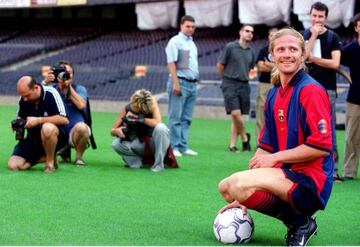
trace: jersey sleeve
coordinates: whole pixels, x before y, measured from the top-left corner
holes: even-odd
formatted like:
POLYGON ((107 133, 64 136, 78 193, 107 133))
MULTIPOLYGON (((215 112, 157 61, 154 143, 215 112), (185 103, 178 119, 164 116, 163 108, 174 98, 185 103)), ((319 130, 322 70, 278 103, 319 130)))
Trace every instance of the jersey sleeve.
POLYGON ((20 97, 18 106, 17 115, 17 116, 21 118, 26 119, 27 115, 26 114, 25 106, 26 107, 22 98, 20 97))
POLYGON ((351 62, 351 48, 350 50, 352 43, 351 43, 342 48, 341 55, 341 64, 345 65, 346 66, 350 66, 351 62))
POLYGON ((314 148, 330 152, 332 151, 333 126, 332 124, 331 109, 329 97, 325 90, 320 86, 313 84, 309 84, 302 89, 300 93, 300 103, 302 107, 303 116, 306 123, 307 128, 305 131, 305 144, 314 148))
POLYGON ((337 50, 339 50, 340 51, 342 46, 342 42, 339 36, 335 33, 334 32, 334 36, 332 42, 332 49, 331 49, 332 51, 337 50))
POLYGON ((227 64, 227 60, 229 51, 229 44, 227 44, 224 48, 220 54, 218 59, 218 63, 225 65, 227 64))
POLYGON ((76 87, 76 91, 79 96, 86 101, 88 97, 86 88, 84 86, 78 85, 76 87))
POLYGON ((176 42, 174 38, 173 38, 171 39, 170 39, 165 49, 166 56, 167 60, 167 63, 170 63, 177 62, 178 58, 178 48, 176 44, 176 42))
POLYGON ((65 116, 67 116, 64 104, 62 99, 60 95, 56 89, 52 87, 43 87, 47 89, 45 89, 46 94, 45 98, 46 110, 48 114, 48 116, 59 115, 67 117, 65 116))

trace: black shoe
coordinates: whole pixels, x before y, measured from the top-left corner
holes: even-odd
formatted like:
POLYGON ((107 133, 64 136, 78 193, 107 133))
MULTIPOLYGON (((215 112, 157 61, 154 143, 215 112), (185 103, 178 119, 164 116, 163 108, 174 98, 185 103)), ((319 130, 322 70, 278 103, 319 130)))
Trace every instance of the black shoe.
POLYGON ((286 242, 287 246, 306 246, 311 237, 315 234, 316 234, 317 229, 317 225, 315 220, 311 218, 308 218, 308 223, 300 227, 294 228, 290 227, 288 230, 286 237, 286 242))
POLYGON ((250 141, 251 137, 250 133, 246 133, 247 139, 247 141, 242 143, 243 145, 242 151, 244 152, 245 151, 251 151, 250 141))
POLYGON ((68 145, 67 145, 61 149, 57 152, 57 156, 58 155, 60 156, 62 160, 60 161, 63 163, 67 163, 71 162, 71 147, 68 145))
POLYGON ((355 179, 352 177, 344 176, 343 178, 342 176, 342 181, 346 181, 353 180, 355 179))
POLYGON ((229 145, 228 150, 231 152, 238 153, 241 151, 235 146, 230 147, 229 145))
POLYGON ((336 182, 342 182, 345 180, 343 178, 338 175, 340 174, 334 174, 333 181, 336 182))

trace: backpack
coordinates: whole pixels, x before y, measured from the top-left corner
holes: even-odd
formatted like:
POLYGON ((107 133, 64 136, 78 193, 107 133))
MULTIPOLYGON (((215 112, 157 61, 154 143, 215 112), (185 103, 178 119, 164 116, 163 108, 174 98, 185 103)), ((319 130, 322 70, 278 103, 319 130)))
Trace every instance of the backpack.
MULTIPOLYGON (((94 134, 92 127, 92 120, 90 104, 89 98, 87 96, 86 104, 86 108, 85 106, 84 110, 80 111, 84 119, 84 121, 89 127, 91 131, 90 140, 90 142, 92 149, 97 149, 97 146, 95 141, 94 134)), ((72 84, 73 87, 76 92, 76 90, 77 84, 72 84)))

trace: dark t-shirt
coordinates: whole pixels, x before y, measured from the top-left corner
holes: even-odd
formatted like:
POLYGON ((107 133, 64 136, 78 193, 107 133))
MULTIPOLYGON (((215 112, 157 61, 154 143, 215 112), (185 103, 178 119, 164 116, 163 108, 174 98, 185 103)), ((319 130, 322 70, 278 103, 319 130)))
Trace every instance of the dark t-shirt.
MULTIPOLYGON (((23 100, 23 98, 20 99, 19 104, 18 117, 25 119, 30 116, 37 117, 43 117, 52 116, 56 115, 67 116, 64 104, 59 94, 55 88, 46 86, 43 86, 39 84, 41 88, 40 102, 36 105, 35 103, 23 100)), ((33 132, 38 132, 41 127, 42 126, 38 126, 33 128, 27 129, 29 134, 33 132)), ((63 128, 65 126, 58 126, 63 128)))
MULTIPOLYGON (((257 63, 260 61, 266 61, 271 62, 271 55, 268 50, 269 48, 268 44, 267 46, 263 47, 259 52, 256 62, 257 63)), ((265 83, 270 83, 271 79, 271 73, 269 72, 260 72, 259 79, 260 82, 265 83)))
MULTIPOLYGON (((307 66, 309 70, 309 74, 325 87, 328 90, 336 90, 336 71, 332 69, 325 68, 312 63, 308 63, 307 66)), ((341 41, 339 36, 333 31, 328 29, 324 34, 318 36, 321 46, 321 57, 325 59, 331 59, 331 55, 332 51, 341 50, 341 41)), ((303 32, 304 39, 307 40, 311 37, 311 31, 308 29, 303 32)))
POLYGON ((347 98, 347 101, 354 104, 360 105, 360 65, 359 67, 360 61, 360 46, 357 40, 354 40, 354 41, 345 46, 342 51, 341 59, 341 63, 344 65, 349 67, 350 71, 350 75, 352 80, 352 84, 350 84, 350 87, 347 98))
POLYGON ((228 79, 246 82, 249 80, 249 70, 255 66, 255 54, 252 48, 249 47, 244 49, 240 45, 238 40, 235 41, 231 42, 226 45, 217 62, 224 65, 224 79, 228 79))

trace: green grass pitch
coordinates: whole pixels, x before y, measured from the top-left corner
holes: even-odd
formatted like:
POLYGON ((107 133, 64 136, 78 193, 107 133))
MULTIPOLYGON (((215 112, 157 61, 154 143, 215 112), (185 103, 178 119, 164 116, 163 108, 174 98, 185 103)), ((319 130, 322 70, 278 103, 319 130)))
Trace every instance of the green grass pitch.
MULTIPOLYGON (((70 164, 61 164, 59 170, 53 174, 43 174, 43 163, 26 172, 11 172, 7 170, 7 161, 15 144, 14 135, 10 128, 10 121, 15 117, 16 107, 0 106, 0 245, 220 245, 214 237, 212 227, 218 209, 225 204, 217 190, 217 185, 220 180, 236 171, 247 169, 247 164, 253 153, 232 154, 227 151, 229 132, 229 120, 214 120, 194 119, 190 134, 190 143, 192 148, 199 152, 198 157, 182 157, 178 159, 180 165, 180 169, 168 169, 159 173, 151 173, 148 168, 133 170, 124 167, 121 159, 111 148, 112 138, 109 132, 117 113, 93 112, 94 130, 98 146, 98 150, 88 150, 84 157, 88 165, 82 169, 70 164)), ((318 234, 310 241, 310 245, 360 245, 360 184, 359 179, 335 185, 327 209, 317 214, 318 234)), ((285 227, 279 221, 250 210, 255 222, 255 233, 249 245, 284 245, 285 227)), ((337 131, 341 168, 343 159, 344 131, 337 131)), ((247 131, 254 132, 254 124, 251 120, 247 125, 247 131)), ((255 142, 251 140, 253 148, 255 142)))

